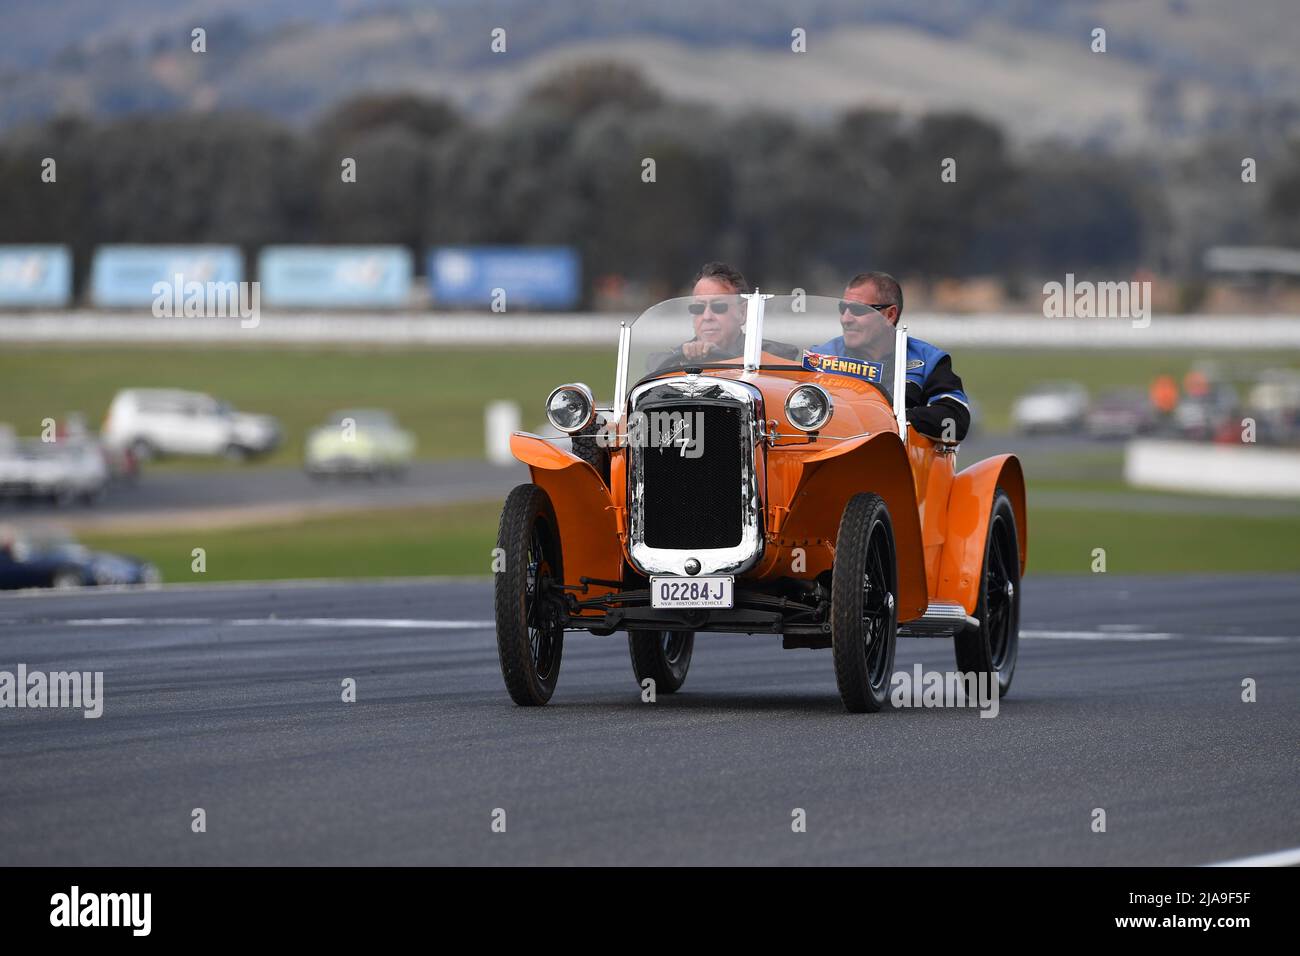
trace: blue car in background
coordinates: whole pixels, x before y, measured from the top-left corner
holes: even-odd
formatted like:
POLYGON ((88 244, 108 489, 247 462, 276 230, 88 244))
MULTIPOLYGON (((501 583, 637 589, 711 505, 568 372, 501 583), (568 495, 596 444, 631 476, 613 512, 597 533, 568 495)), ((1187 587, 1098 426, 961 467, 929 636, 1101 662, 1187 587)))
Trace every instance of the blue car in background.
POLYGON ((161 575, 153 564, 131 557, 92 551, 65 534, 47 532, 37 533, 0 533, 0 590, 31 588, 65 588, 113 585, 152 585, 160 583, 161 575))

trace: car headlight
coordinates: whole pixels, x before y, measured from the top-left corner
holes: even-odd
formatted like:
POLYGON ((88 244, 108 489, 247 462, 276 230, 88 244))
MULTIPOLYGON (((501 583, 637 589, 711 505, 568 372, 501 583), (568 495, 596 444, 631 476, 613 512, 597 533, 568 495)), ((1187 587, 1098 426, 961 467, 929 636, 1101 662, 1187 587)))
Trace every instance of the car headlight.
POLYGON ((792 390, 785 401, 785 410, 787 418, 795 427, 806 432, 812 432, 821 429, 831 418, 833 411, 833 404, 830 396, 821 386, 814 384, 803 384, 792 390))
POLYGON ((558 387, 550 393, 546 402, 546 412, 549 422, 556 428, 565 433, 577 432, 588 426, 595 418, 595 403, 593 393, 585 384, 577 383, 558 387))

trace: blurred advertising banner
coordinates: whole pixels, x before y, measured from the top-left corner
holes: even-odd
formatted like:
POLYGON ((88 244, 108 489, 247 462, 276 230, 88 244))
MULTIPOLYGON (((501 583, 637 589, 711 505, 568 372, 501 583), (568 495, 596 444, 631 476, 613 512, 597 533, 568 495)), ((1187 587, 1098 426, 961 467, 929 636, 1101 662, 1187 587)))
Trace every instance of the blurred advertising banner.
POLYGON ((265 247, 258 258, 258 274, 263 302, 268 305, 286 307, 401 307, 409 304, 413 282, 413 257, 407 248, 396 246, 286 246, 265 247))
POLYGON ((432 296, 436 303, 442 305, 495 307, 499 311, 518 307, 564 309, 576 307, 581 296, 581 267, 577 252, 570 247, 524 247, 467 246, 437 248, 430 252, 429 273, 432 296))
POLYGON ((2 245, 0 249, 0 307, 63 307, 69 305, 72 289, 71 255, 66 247, 49 245, 2 245))
POLYGON ((238 283, 243 280, 243 258, 237 246, 104 245, 97 249, 93 260, 90 291, 94 305, 109 307, 150 307, 162 297, 168 300, 180 299, 185 287, 195 283, 208 288, 216 284, 238 283), (154 288, 160 284, 166 285, 166 291, 154 288))

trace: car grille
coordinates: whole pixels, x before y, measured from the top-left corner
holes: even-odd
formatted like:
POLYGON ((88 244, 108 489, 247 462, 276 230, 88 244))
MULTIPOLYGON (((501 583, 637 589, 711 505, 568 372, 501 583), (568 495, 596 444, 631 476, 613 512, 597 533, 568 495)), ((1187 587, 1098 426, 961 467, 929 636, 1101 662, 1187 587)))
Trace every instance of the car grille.
POLYGON ((638 449, 643 465, 644 542, 648 547, 668 549, 706 549, 735 547, 742 543, 744 496, 742 449, 742 408, 739 404, 673 405, 671 409, 689 415, 702 414, 698 457, 685 457, 678 447, 638 449))

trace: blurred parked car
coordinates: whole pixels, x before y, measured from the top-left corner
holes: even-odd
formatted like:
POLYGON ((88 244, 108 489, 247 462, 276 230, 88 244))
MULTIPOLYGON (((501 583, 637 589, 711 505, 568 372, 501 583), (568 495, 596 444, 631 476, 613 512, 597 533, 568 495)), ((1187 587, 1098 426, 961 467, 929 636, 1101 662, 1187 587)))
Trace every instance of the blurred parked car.
POLYGON ((161 582, 161 575, 154 565, 131 557, 89 550, 65 534, 50 531, 29 533, 0 531, 0 590, 40 587, 69 588, 75 587, 131 584, 152 585, 161 582))
POLYGON ((1256 383, 1250 390, 1247 397, 1247 412, 1257 420, 1257 440, 1275 443, 1292 443, 1300 441, 1300 372, 1289 369, 1268 369, 1260 374, 1256 383))
POLYGON ((375 477, 381 475, 397 477, 404 473, 414 453, 415 439, 411 433, 399 427, 390 412, 376 409, 360 409, 337 412, 328 418, 327 423, 312 430, 307 439, 305 451, 305 468, 313 477, 353 474, 375 477))
POLYGON ((137 462, 165 455, 223 456, 235 460, 242 460, 272 451, 280 442, 281 428, 273 416, 240 413, 226 403, 205 394, 178 390, 148 389, 128 389, 118 393, 111 404, 102 431, 105 444, 112 449, 129 449, 137 462))
POLYGON ((1030 391, 1016 399, 1012 408, 1012 422, 1016 429, 1023 433, 1074 432, 1082 426, 1088 405, 1088 392, 1081 384, 1073 382, 1038 383, 1030 391))
POLYGON ((1089 409, 1086 415, 1086 431, 1090 436, 1098 438, 1126 438, 1152 431, 1156 424, 1156 414, 1146 392, 1140 388, 1118 388, 1103 393, 1089 409))
POLYGON ((1175 428, 1182 437, 1195 440, 1211 440, 1218 436, 1239 434, 1241 429, 1237 394, 1231 385, 1222 382, 1209 384, 1203 393, 1185 395, 1176 408, 1173 416, 1175 428))
POLYGON ((37 439, 19 439, 0 443, 0 496, 49 500, 59 505, 78 500, 89 505, 100 495, 109 479, 108 467, 98 443, 88 439, 65 439, 54 442, 44 442, 37 439))

